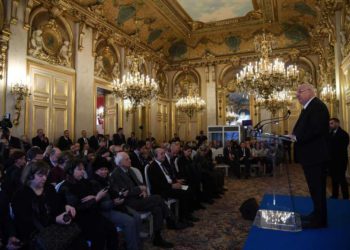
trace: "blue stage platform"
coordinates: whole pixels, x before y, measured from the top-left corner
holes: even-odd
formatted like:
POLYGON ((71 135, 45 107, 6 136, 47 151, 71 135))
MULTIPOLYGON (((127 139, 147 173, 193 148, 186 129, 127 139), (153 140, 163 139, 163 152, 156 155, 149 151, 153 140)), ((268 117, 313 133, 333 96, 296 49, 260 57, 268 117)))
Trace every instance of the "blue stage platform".
MULTIPOLYGON (((287 232, 263 229, 252 226, 243 250, 350 250, 350 201, 327 199, 328 211, 328 228, 322 229, 309 229, 294 233, 295 232, 287 232)), ((311 212, 312 208, 312 200, 308 197, 294 197, 296 212, 303 214, 307 214, 311 212)), ((279 207, 290 208, 285 210, 291 210, 291 204, 290 197, 286 196, 276 196, 276 203, 279 207)), ((272 195, 265 195, 261 203, 260 208, 265 209, 272 209, 272 195)))

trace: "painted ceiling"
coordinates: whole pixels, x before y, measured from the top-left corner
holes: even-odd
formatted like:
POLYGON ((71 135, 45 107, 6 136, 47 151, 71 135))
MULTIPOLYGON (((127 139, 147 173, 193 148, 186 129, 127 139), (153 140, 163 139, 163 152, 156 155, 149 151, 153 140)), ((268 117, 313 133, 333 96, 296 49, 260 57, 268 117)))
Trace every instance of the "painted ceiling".
POLYGON ((204 22, 210 22, 217 21, 239 17, 246 15, 250 11, 254 11, 253 2, 248 0, 210 0, 177 0, 184 9, 191 17, 194 20, 204 22))
POLYGON ((314 27, 317 16, 316 0, 176 0, 99 0, 98 2, 103 10, 103 15, 108 22, 116 26, 127 34, 133 36, 137 36, 143 43, 156 52, 162 53, 171 61, 175 62, 193 58, 200 58, 208 54, 216 56, 231 55, 237 53, 254 52, 254 35, 261 33, 263 29, 277 37, 277 48, 287 48, 308 45, 310 38, 309 31, 314 27))

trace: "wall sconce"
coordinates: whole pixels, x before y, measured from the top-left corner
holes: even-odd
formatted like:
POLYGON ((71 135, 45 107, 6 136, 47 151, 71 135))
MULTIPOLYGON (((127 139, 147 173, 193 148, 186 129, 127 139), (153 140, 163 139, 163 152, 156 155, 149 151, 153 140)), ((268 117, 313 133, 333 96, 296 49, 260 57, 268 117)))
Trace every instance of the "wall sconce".
POLYGON ((321 99, 330 104, 332 104, 336 99, 336 91, 334 87, 332 85, 328 84, 324 86, 323 87, 320 94, 321 99))
POLYGON ((21 82, 19 83, 12 84, 12 86, 10 92, 15 98, 16 96, 15 111, 15 116, 13 122, 14 125, 18 125, 21 113, 22 107, 22 101, 27 97, 31 95, 29 87, 21 82))

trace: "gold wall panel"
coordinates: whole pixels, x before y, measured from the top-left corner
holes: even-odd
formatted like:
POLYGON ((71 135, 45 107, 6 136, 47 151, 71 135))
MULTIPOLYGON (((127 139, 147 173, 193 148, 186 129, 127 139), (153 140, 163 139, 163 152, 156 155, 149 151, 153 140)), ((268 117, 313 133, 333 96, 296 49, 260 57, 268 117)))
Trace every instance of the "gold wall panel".
POLYGON ((53 138, 57 139, 61 136, 63 135, 63 131, 69 128, 68 127, 67 125, 68 115, 67 108, 56 108, 54 107, 52 111, 52 122, 53 134, 53 138))
POLYGON ((34 105, 32 115, 33 113, 32 120, 33 122, 31 134, 34 135, 36 134, 36 128, 43 128, 46 134, 48 130, 49 132, 49 108, 48 106, 34 105))
POLYGON ((53 94, 58 97, 59 96, 67 98, 68 96, 68 79, 65 79, 55 78, 54 85, 54 90, 53 94))
POLYGON ((65 129, 70 130, 71 138, 74 138, 74 109, 75 87, 75 79, 74 72, 64 71, 54 66, 46 65, 33 62, 29 60, 28 63, 28 77, 32 86, 30 99, 28 105, 25 126, 25 132, 30 138, 35 136, 38 128, 42 128, 51 141, 55 142, 63 133, 65 129))
POLYGON ((35 76, 34 74, 33 89, 34 89, 36 94, 50 95, 49 94, 49 93, 51 77, 41 74, 41 72, 36 72, 35 76))

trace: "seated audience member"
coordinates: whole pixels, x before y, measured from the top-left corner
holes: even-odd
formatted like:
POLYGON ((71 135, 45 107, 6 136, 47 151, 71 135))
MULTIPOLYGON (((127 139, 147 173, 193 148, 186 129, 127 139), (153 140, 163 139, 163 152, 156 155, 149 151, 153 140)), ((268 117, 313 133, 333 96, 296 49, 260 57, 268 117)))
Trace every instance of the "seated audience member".
POLYGON ((208 139, 206 135, 204 135, 204 131, 202 130, 201 130, 199 135, 196 137, 198 147, 199 146, 200 146, 208 140, 206 139, 208 139))
POLYGON ((82 130, 81 132, 81 136, 77 141, 78 144, 79 142, 79 151, 83 151, 84 147, 84 145, 89 145, 89 138, 87 136, 87 132, 86 130, 82 130))
POLYGON ((53 185, 55 185, 61 182, 66 179, 65 166, 66 162, 70 160, 74 159, 74 157, 72 153, 68 151, 63 151, 57 161, 57 165, 54 166, 50 171, 48 175, 47 182, 53 185))
POLYGON ((22 245, 22 241, 21 243, 16 237, 14 225, 14 223, 11 217, 10 218, 9 204, 9 200, 7 195, 3 189, 2 188, 2 183, 3 177, 2 166, 0 166, 0 223, 0 249, 7 249, 11 250, 20 249, 22 245))
POLYGON ((60 157, 62 153, 62 151, 58 148, 56 147, 50 148, 50 145, 45 152, 44 155, 46 155, 44 159, 50 166, 52 168, 58 165, 58 160, 60 157))
POLYGON ((99 190, 97 194, 95 192, 91 183, 86 179, 84 179, 85 170, 82 160, 74 159, 66 162, 65 170, 66 172, 66 180, 59 189, 59 193, 63 196, 66 203, 76 209, 77 213, 74 221, 79 225, 85 238, 91 240, 91 249, 98 250, 105 249, 104 247, 109 250, 116 250, 118 245, 117 238, 117 233, 114 224, 101 215, 99 208, 99 203, 102 199, 107 194, 107 190, 103 189, 99 190))
POLYGON ((174 133, 174 135, 172 139, 171 138, 170 143, 175 142, 180 142, 181 141, 180 138, 177 133, 174 133))
POLYGON ((198 219, 192 216, 193 206, 192 194, 190 190, 184 188, 181 182, 173 178, 171 174, 169 173, 168 168, 166 161, 165 150, 161 148, 157 148, 155 151, 155 160, 151 163, 149 168, 148 175, 150 182, 150 187, 151 193, 159 195, 164 199, 174 198, 179 200, 179 213, 180 221, 185 224, 192 225, 194 224, 188 221, 198 221, 198 219))
POLYGON ((234 175, 239 179, 241 177, 240 172, 239 160, 237 155, 236 144, 234 141, 226 141, 226 145, 223 150, 225 164, 229 165, 232 170, 234 175))
POLYGON ((245 177, 247 180, 250 176, 250 165, 251 167, 250 156, 251 156, 250 149, 245 145, 247 145, 245 142, 241 142, 238 151, 238 155, 239 163, 244 165, 245 166, 244 175, 245 173, 245 177))
POLYGON ((80 158, 81 156, 80 151, 80 147, 79 143, 74 143, 76 144, 72 144, 70 148, 70 151, 74 157, 80 158))
POLYGON ((220 194, 223 194, 224 190, 223 185, 224 187, 224 174, 221 170, 216 170, 213 163, 212 158, 208 153, 208 148, 205 144, 199 147, 196 155, 193 160, 196 168, 200 170, 202 179, 203 187, 203 191, 206 197, 208 197, 210 200, 214 198, 221 198, 220 194))
MULTIPOLYGON (((30 246, 33 235, 42 229, 54 223, 65 225, 70 224, 75 215, 76 211, 73 207, 62 204, 53 186, 49 185, 45 185, 49 167, 44 161, 39 161, 28 164, 23 171, 22 179, 23 185, 14 196, 12 206, 14 214, 16 230, 19 238, 25 247, 26 249, 30 246), (69 213, 71 215, 71 219, 65 220, 64 216, 69 213)), ((86 243, 79 238, 77 238, 72 244, 69 249, 86 249, 86 243)))
POLYGON ((39 160, 43 160, 43 151, 37 146, 33 146, 32 148, 27 151, 26 155, 27 161, 28 163, 33 162, 35 162, 39 160))
POLYGON ((70 131, 66 130, 64 131, 64 135, 60 137, 58 141, 57 146, 61 151, 70 150, 70 148, 73 144, 73 143, 69 136, 69 132, 70 131))
POLYGON ((111 174, 110 181, 111 189, 114 193, 118 193, 124 190, 124 204, 130 207, 137 211, 147 211, 152 212, 154 224, 154 234, 153 245, 164 248, 173 248, 173 244, 164 240, 161 234, 164 219, 167 219, 168 226, 177 230, 177 226, 172 218, 169 210, 164 201, 160 196, 154 195, 148 195, 147 191, 147 187, 138 180, 135 174, 131 169, 131 161, 128 154, 124 152, 119 152, 114 159, 116 166, 117 166, 111 174))
POLYGON ((11 154, 10 159, 11 159, 13 163, 10 167, 6 169, 5 174, 4 182, 2 187, 8 196, 10 200, 11 200, 14 194, 21 186, 22 185, 21 180, 22 173, 24 166, 25 168, 26 162, 25 153, 22 151, 16 150, 11 154))
POLYGON ((93 184, 94 192, 97 193, 103 189, 108 189, 107 195, 103 197, 99 203, 102 214, 116 226, 120 227, 125 235, 126 245, 128 250, 135 250, 142 249, 142 242, 139 236, 140 230, 140 226, 141 222, 139 218, 130 216, 126 213, 126 209, 124 205, 124 201, 123 194, 119 195, 114 193, 110 190, 109 183, 109 172, 112 167, 112 163, 103 158, 96 158, 92 165, 93 172, 91 183, 93 184))
POLYGON ((143 157, 146 155, 147 155, 147 150, 145 141, 141 140, 139 141, 138 141, 136 149, 129 153, 129 154, 131 161, 131 165, 136 168, 139 169, 143 176, 144 178, 144 169, 147 164, 149 164, 150 160, 143 157))
POLYGON ((191 159, 192 153, 192 149, 189 145, 184 145, 182 152, 182 154, 177 158, 178 174, 178 178, 183 179, 184 179, 186 184, 189 185, 193 193, 195 202, 195 209, 204 209, 205 207, 200 204, 200 200, 203 195, 200 187, 201 181, 201 173, 194 168, 192 158, 191 159))
POLYGON ((101 137, 99 141, 99 147, 96 152, 96 156, 105 158, 109 161, 113 160, 112 159, 111 154, 108 147, 107 142, 107 138, 105 137, 101 137))
POLYGON ((43 151, 45 151, 46 148, 49 144, 49 140, 45 135, 43 129, 38 129, 37 132, 37 136, 33 137, 32 140, 32 146, 37 146, 43 151))
POLYGON ((21 149, 22 151, 26 152, 31 148, 31 144, 29 138, 28 139, 27 135, 23 135, 20 137, 21 149))

